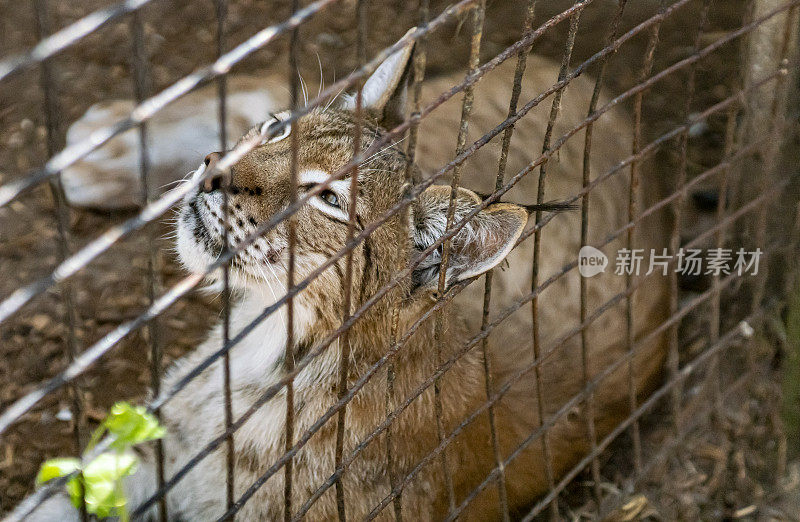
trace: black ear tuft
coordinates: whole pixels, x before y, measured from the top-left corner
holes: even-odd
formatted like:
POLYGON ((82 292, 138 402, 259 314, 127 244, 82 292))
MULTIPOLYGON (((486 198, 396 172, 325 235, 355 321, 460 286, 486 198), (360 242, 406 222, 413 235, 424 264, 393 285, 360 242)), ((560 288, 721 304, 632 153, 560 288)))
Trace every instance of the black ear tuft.
MULTIPOLYGON (((579 210, 580 206, 574 203, 551 201, 546 203, 536 204, 531 204, 527 205, 523 204, 516 204, 519 206, 526 209, 529 214, 539 211, 546 212, 558 212, 579 210)), ((484 201, 490 197, 491 197, 491 194, 486 194, 478 192, 474 192, 484 201)))
POLYGON ((546 203, 526 205, 519 205, 527 210, 529 214, 539 211, 546 212, 558 212, 579 210, 580 206, 574 203, 560 202, 546 202, 546 203))

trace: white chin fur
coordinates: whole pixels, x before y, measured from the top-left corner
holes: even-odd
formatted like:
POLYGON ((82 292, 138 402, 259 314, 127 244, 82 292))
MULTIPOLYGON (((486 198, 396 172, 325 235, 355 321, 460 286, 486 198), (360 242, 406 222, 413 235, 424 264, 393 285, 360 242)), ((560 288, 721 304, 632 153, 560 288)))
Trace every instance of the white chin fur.
MULTIPOLYGON (((215 260, 206 250, 203 246, 199 245, 194 237, 192 232, 194 217, 188 214, 185 207, 191 200, 195 194, 191 191, 183 197, 182 202, 183 207, 179 210, 179 216, 177 222, 177 232, 176 249, 182 264, 188 271, 197 273, 205 270, 207 266, 215 260)), ((205 165, 201 164, 195 171, 190 174, 190 179, 195 179, 201 175, 205 169, 205 165)))
MULTIPOLYGON (((194 238, 193 230, 195 217, 182 209, 177 226, 177 232, 176 249, 180 262, 186 270, 195 273, 202 273, 207 271, 209 266, 218 259, 211 255, 205 247, 194 238)), ((263 285, 255 283, 252 279, 241 274, 239 270, 229 270, 229 277, 230 288, 237 290, 252 290, 263 285)), ((223 272, 221 268, 212 271, 206 275, 206 279, 209 284, 205 289, 212 292, 220 292, 223 288, 223 272)), ((265 280, 263 286, 272 293, 284 287, 285 283, 277 275, 273 280, 273 270, 264 269, 265 280)))
MULTIPOLYGON (((195 273, 204 273, 210 265, 216 261, 215 257, 211 256, 205 248, 195 240, 189 226, 180 218, 177 230, 176 249, 181 263, 186 270, 195 273)), ((223 291, 223 274, 222 269, 216 269, 205 275, 209 284, 206 289, 213 292, 223 291)), ((243 289, 248 286, 246 281, 235 271, 229 271, 229 280, 231 287, 237 289, 243 289)))
POLYGON ((191 220, 191 217, 187 218, 182 210, 178 221, 177 230, 177 238, 176 245, 179 258, 182 264, 188 271, 197 273, 205 271, 208 266, 217 259, 210 255, 204 247, 198 244, 192 233, 191 224, 187 223, 187 219, 191 220))

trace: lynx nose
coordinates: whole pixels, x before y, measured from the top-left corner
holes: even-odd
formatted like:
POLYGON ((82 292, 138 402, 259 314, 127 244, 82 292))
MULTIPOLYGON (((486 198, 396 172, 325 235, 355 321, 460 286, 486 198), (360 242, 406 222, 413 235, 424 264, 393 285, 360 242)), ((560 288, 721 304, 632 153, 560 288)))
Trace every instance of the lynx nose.
MULTIPOLYGON (((209 193, 221 188, 223 177, 223 173, 218 171, 210 174, 201 184, 200 190, 205 193, 209 193)), ((212 152, 205 157, 204 161, 207 171, 213 169, 216 164, 222 155, 218 152, 212 152)))

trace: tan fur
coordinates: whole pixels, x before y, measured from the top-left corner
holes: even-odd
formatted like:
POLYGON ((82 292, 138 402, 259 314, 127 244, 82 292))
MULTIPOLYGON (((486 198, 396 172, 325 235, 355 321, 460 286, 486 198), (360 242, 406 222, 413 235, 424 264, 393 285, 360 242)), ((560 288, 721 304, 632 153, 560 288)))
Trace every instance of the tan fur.
MULTIPOLYGON (((574 268, 543 291, 538 302, 541 353, 551 353, 540 369, 545 416, 553 415, 582 389, 581 335, 575 335, 558 347, 555 343, 580 325, 580 277, 574 268)), ((503 322, 490 336, 490 352, 495 388, 532 360, 531 308, 528 304, 503 322)), ((540 422, 537 412, 534 376, 532 370, 506 394, 496 413, 503 456, 508 455, 540 422)), ((597 244, 627 223, 628 168, 597 185, 589 194, 589 244, 597 244)), ((590 379, 626 354, 625 300, 620 301, 593 321, 586 331, 590 379)), ((576 259, 580 245, 580 211, 559 214, 542 231, 539 284, 546 281, 576 259)), ((592 181, 630 155, 630 124, 620 110, 604 114, 594 126, 590 167, 592 181)), ((588 449, 585 402, 577 402, 548 432, 556 478, 571 468, 588 449)), ((513 67, 506 63, 478 85, 468 144, 505 118, 513 67)), ((570 138, 546 166, 545 200, 568 198, 582 189, 583 131, 570 138)), ((516 508, 529 503, 548 488, 539 438, 506 469, 509 499, 516 508)), ((533 242, 531 237, 508 256, 509 268, 495 271, 492 300, 494 311, 504 310, 530 291, 533 242)), ((507 180, 540 154, 552 102, 550 96, 517 123, 508 159, 507 180)), ((594 396, 595 422, 599 440, 627 414, 628 367, 625 363, 607 377, 594 396)), ((658 274, 647 279, 634 296, 634 338, 641 339, 666 317, 666 278, 658 274)), ((553 135, 553 143, 586 118, 594 80, 580 76, 567 86, 553 135)), ((587 280, 587 316, 625 290, 625 277, 613 274, 616 251, 624 246, 624 235, 602 248, 611 261, 606 272, 587 280)), ((641 399, 651 388, 664 359, 664 337, 656 335, 639 347, 634 368, 635 382, 641 399)), ((499 148, 499 143, 482 148, 466 163, 463 185, 488 193, 494 188, 499 148)), ((530 56, 520 106, 550 87, 557 80, 557 66, 543 58, 530 56)), ((460 113, 452 101, 442 114, 423 123, 420 157, 425 166, 437 142, 428 136, 445 136, 446 128, 456 128, 460 113)), ((471 285, 458 302, 460 317, 470 331, 479 331, 482 306, 483 285, 471 285)), ((635 247, 647 249, 665 246, 663 218, 659 214, 636 225, 635 247)), ((525 203, 535 202, 539 168, 521 181, 504 199, 525 203)), ((479 520, 496 514, 496 488, 490 485, 471 506, 479 520)), ((490 445, 465 445, 483 450, 470 461, 483 463, 475 475, 485 475, 494 463, 490 445)), ((637 208, 655 199, 656 182, 645 175, 637 208)), ((488 441, 486 414, 482 425, 475 428, 474 440, 488 441)), ((452 79, 435 79, 427 85, 431 92, 440 92, 452 79)), ((455 473, 466 477, 464 491, 471 491, 475 479, 467 473, 455 473)))
MULTIPOLYGON (((387 467, 387 433, 376 436, 347 467, 342 476, 348 519, 360 520, 390 493, 390 472, 404 478, 438 445, 437 416, 447 435, 486 401, 483 358, 478 344, 459 359, 440 379, 442 414, 437 415, 431 385, 391 422, 393 469, 387 467)), ((563 407, 583 386, 580 334, 555 347, 555 342, 580 324, 579 277, 575 268, 544 290, 537 300, 540 335, 542 404, 547 418, 563 407)), ((232 169, 232 240, 235 245, 258 223, 263 223, 289 203, 290 138, 255 149, 232 169)), ((163 407, 168 478, 223 429, 222 373, 216 362, 163 407)), ((239 300, 232 314, 234 335, 285 292, 286 226, 284 222, 237 257, 230 273, 239 300)), ((431 305, 436 283, 414 289, 407 280, 368 310, 350 329, 349 385, 353 384, 390 348, 392 309, 400 302, 399 330, 402 335, 431 305)), ((282 306, 231 351, 234 420, 284 373, 285 310, 282 306)), ((353 251, 353 310, 357 309, 414 257, 414 234, 401 216, 394 216, 353 251)), ((285 393, 284 389, 264 405, 234 434, 237 498, 284 453, 285 393)), ((299 361, 341 323, 343 302, 341 288, 346 267, 343 258, 311 283, 295 298, 295 361, 299 361)), ((332 109, 310 113, 291 129, 299 135, 299 171, 334 172, 352 157, 352 112, 332 109)), ((213 520, 225 511, 225 445, 189 472, 168 495, 170 514, 186 520, 213 520)), ((485 409, 446 447, 446 465, 454 481, 456 506, 496 467, 485 409)), ((294 379, 295 439, 301 437, 336 401, 341 338, 294 379)), ((358 226, 372 223, 403 197, 404 144, 395 146, 361 169, 357 202, 358 226)), ((212 261, 220 245, 219 202, 215 194, 201 194, 186 201, 179 230, 179 248, 186 267, 197 271, 212 261), (200 214, 205 224, 192 238, 192 225, 200 214)), ((532 360, 531 307, 526 304, 494 330, 488 340, 489 364, 495 391, 532 360)), ((297 511, 335 470, 336 415, 332 416, 293 458, 293 511, 297 511)), ((297 282, 345 244, 347 225, 306 204, 297 214, 297 282)), ((504 459, 540 425, 533 371, 515 382, 493 410, 504 459)), ((425 320, 394 359, 394 409, 434 373, 437 359, 433 319, 425 320)), ((387 369, 380 369, 346 407, 345 458, 386 419, 387 369)), ((435 520, 445 516, 449 508, 442 467, 434 457, 402 488, 402 512, 405 520, 435 520)), ((419 162, 425 176, 453 158, 461 104, 458 96, 426 117, 420 129, 419 162)), ((624 303, 621 299, 586 328, 589 379, 627 353, 624 303)), ((577 259, 580 243, 580 212, 557 215, 542 231, 540 284, 577 259)), ((508 62, 478 83, 468 143, 505 119, 515 65, 508 62)), ((521 510, 546 491, 547 483, 540 439, 533 440, 505 470, 511 511, 521 510)), ((589 449, 584 402, 578 401, 547 432, 556 480, 589 449)), ((627 171, 623 171, 591 191, 589 238, 595 243, 627 222, 627 171)), ((466 288, 447 309, 441 359, 446 361, 480 330, 483 278, 466 288)), ((508 256, 509 267, 495 271, 491 319, 531 291, 532 239, 526 240, 508 256)), ((623 115, 613 110, 595 124, 590 178, 595 179, 629 154, 630 125, 623 115)), ((622 364, 594 392, 595 429, 601 439, 628 414, 628 364, 622 364)), ((577 133, 547 165, 546 199, 563 199, 581 190, 583 132, 577 133)), ((549 97, 517 124, 509 156, 508 179, 540 154, 551 101, 549 97)), ((655 276, 636 292, 634 338, 642 339, 664 317, 666 277, 655 276)), ((284 470, 280 470, 259 488, 238 514, 239 520, 273 520, 284 516, 284 470)), ((465 164, 463 185, 484 193, 493 190, 500 142, 498 137, 465 164)), ((553 140, 585 118, 593 84, 588 78, 577 78, 566 90, 553 140)), ((641 346, 633 365, 638 396, 643 398, 653 386, 664 357, 664 340, 658 335, 641 346)), ((588 281, 588 315, 624 290, 625 277, 613 275, 613 256, 623 240, 616 240, 603 249, 612 260, 608 271, 588 281)), ((557 81, 557 65, 531 55, 520 100, 523 104, 557 81)), ((479 214, 478 221, 508 223, 497 241, 514 242, 521 229, 520 207, 497 203, 479 214)), ((175 364, 164 383, 165 390, 223 344, 219 324, 205 343, 175 364)), ((496 484, 491 483, 465 508, 464 520, 499 519, 496 484)), ((336 519, 336 500, 332 486, 309 508, 307 520, 336 519)), ((661 247, 661 219, 646 220, 636 234, 637 248, 661 247)), ((134 506, 153 491, 152 467, 145 465, 128 487, 134 506)), ((431 187, 411 208, 411 219, 423 215, 449 195, 449 189, 431 187)), ((538 168, 519 183, 503 200, 534 203, 538 168)), ((426 81, 426 91, 433 97, 460 79, 457 74, 426 81)), ((466 236, 456 236, 453 247, 465 256, 475 255, 466 236)), ((368 145, 380 129, 368 118, 362 141, 368 145)), ((467 208, 475 204, 474 196, 463 190, 459 201, 467 208)), ((391 501, 377 518, 394 519, 391 501)), ((485 271, 497 262, 474 265, 485 271)))

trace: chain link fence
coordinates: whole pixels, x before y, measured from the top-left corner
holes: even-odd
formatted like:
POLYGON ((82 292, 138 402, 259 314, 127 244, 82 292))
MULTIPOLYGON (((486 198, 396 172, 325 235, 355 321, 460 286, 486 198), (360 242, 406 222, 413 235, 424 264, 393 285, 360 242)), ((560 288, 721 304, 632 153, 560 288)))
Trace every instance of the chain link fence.
MULTIPOLYGON (((170 429, 168 404, 203 380, 217 378, 220 423, 192 455, 170 455, 168 440, 153 443, 154 482, 131 510, 132 516, 177 520, 180 501, 168 494, 211 458, 225 487, 212 518, 226 520, 279 513, 287 520, 305 518, 483 518, 522 519, 575 517, 577 501, 590 519, 646 513, 629 499, 700 429, 723 434, 731 402, 775 365, 781 350, 764 332, 784 308, 795 284, 798 231, 796 105, 797 1, 787 0, 720 2, 701 0, 498 4, 466 0, 451 5, 329 0, 287 5, 216 0, 205 7, 141 0, 61 13, 59 30, 51 22, 55 5, 37 0, 31 6, 3 5, 11 23, 29 24, 18 39, 11 30, 0 68, 8 137, 0 188, 5 283, 0 303, 0 334, 7 349, 0 423, 8 469, 6 520, 22 520, 65 486, 69 475, 33 491, 34 466, 52 454, 81 454, 106 404, 147 394, 145 405, 170 429), (157 116, 209 83, 214 91, 219 157, 165 193, 152 179, 162 160, 153 149, 157 116), (69 208, 60 174, 124 135, 134 135, 140 191, 137 211, 92 213, 69 208), (508 197, 531 210, 529 224, 511 241, 530 261, 448 279, 460 235, 508 197), (288 202, 236 238, 230 237, 239 190, 235 174, 265 141, 287 130, 288 202), (210 188, 221 193, 222 251, 201 269, 182 271, 166 251, 169 211, 210 188), (310 187, 303 183, 301 126, 343 92, 352 93, 350 154, 310 187), (236 101, 229 89, 240 69, 281 71, 290 109, 272 127, 238 138, 230 124, 236 101), (407 222, 435 185, 447 186, 441 235, 421 246, 395 245, 397 266, 381 266, 380 286, 367 286, 364 249, 385 248, 386 228, 407 222), (240 257, 276 233, 287 241, 280 291, 261 308, 238 317, 240 257), (309 232, 300 220, 314 199, 347 185, 349 197, 342 242, 309 269, 296 254, 309 232), (238 403, 236 349, 272 320, 284 331, 277 374, 238 403), (370 75, 411 47, 406 112, 391 128, 375 129, 368 93, 370 75), (405 162, 392 168, 403 194, 365 222, 358 214, 363 178, 387 150, 405 162), (247 465, 238 435, 268 410, 279 412, 281 455, 247 465), (136 100, 110 125, 100 125, 81 140, 65 140, 65 124, 107 93, 136 100), (336 303, 337 317, 310 338, 303 331, 306 298, 335 270, 340 287, 322 300, 336 303), (594 279, 583 273, 585 255, 552 253, 547 232, 561 226, 574 243, 605 255, 605 273, 594 279), (217 345, 165 382, 164 368, 202 342, 218 312, 217 345), (311 416, 306 408, 309 372, 325 367, 326 406, 311 416), (410 289, 430 258, 438 264, 425 306, 411 305, 410 289), (91 54, 104 67, 84 74, 115 84, 106 88, 84 83, 70 59, 91 54), (404 366, 420 338, 429 344, 424 372, 409 384, 404 366), (449 142, 424 127, 452 102, 449 142), (465 321, 473 329, 459 330, 461 293, 479 305, 465 321), (512 369, 498 371, 505 344, 521 346, 512 369), (481 193, 466 212, 458 208, 461 184, 481 193), (185 19, 172 36, 160 37, 156 19, 185 19), (688 254, 702 250, 717 263, 689 270, 688 254), (481 396, 467 411, 451 411, 454 395, 481 396), (266 490, 281 492, 282 505, 259 511, 266 490), (480 154, 493 157, 495 172, 471 172, 480 154), (196 291, 209 276, 216 276, 219 299, 196 291), (505 119, 486 120, 481 111, 488 104, 501 104, 505 119), (511 415, 529 419, 525 434, 502 423, 511 415), (503 277, 521 269, 527 284, 509 289, 503 277), (579 173, 568 189, 557 188, 564 168, 579 173), (561 326, 551 304, 571 299, 561 326), (320 67, 316 97, 302 80, 320 67), (624 219, 601 222, 610 200, 624 219), (447 147, 449 161, 434 163, 424 155, 447 147), (374 352, 364 354, 364 332, 374 332, 374 352), (524 465, 541 485, 521 484, 524 465), (576 494, 574 479, 582 475, 591 486, 576 494), (472 364, 479 379, 456 379, 472 364), (480 437, 481 457, 463 440, 480 437), (340 73, 325 85, 323 67, 340 73), (35 114, 27 124, 11 124, 22 114, 35 114), (535 134, 522 125, 535 117, 535 134)), ((777 478, 786 475, 786 448, 764 450, 777 478)), ((105 451, 113 441, 106 437, 84 459, 105 451)))

